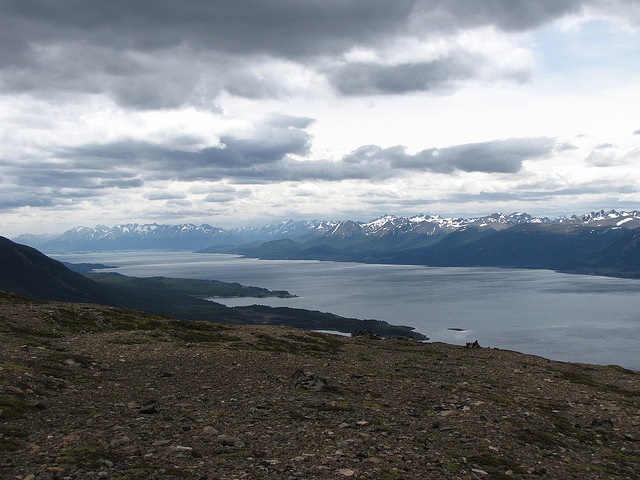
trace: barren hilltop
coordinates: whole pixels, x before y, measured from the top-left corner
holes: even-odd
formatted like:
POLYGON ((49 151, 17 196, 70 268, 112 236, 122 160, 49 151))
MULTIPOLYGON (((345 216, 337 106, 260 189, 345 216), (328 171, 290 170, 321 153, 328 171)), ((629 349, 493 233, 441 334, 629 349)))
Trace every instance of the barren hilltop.
POLYGON ((86 304, 32 302, 7 294, 0 294, 0 477, 10 479, 257 479, 507 479, 635 479, 640 478, 640 374, 617 367, 561 363, 514 352, 476 346, 463 347, 404 339, 381 339, 369 334, 343 337, 278 326, 245 326, 172 320, 126 310, 86 304))

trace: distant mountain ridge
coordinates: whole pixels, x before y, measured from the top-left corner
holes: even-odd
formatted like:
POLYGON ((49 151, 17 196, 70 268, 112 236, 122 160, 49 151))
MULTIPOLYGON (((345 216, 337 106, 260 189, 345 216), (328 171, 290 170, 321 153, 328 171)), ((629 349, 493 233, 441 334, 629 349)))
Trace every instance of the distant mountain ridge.
POLYGON ((67 231, 57 237, 48 239, 36 245, 29 244, 34 238, 20 236, 13 239, 19 243, 24 243, 49 252, 82 251, 103 251, 148 249, 165 250, 194 250, 222 244, 231 244, 235 242, 231 234, 220 228, 207 225, 182 224, 178 225, 144 224, 121 224, 110 227, 100 225, 94 228, 84 227, 77 227, 67 231))
POLYGON ((407 248, 429 245, 454 232, 472 228, 480 232, 493 232, 524 224, 547 225, 558 224, 563 225, 634 229, 640 227, 640 211, 599 210, 581 215, 551 219, 517 212, 509 214, 499 213, 478 217, 465 218, 423 214, 410 217, 388 215, 366 222, 347 220, 339 221, 317 220, 288 220, 275 224, 236 228, 227 230, 206 224, 198 225, 188 223, 178 225, 146 224, 121 224, 113 226, 77 227, 56 236, 20 235, 12 240, 49 252, 138 250, 143 249, 195 251, 209 248, 234 247, 249 244, 288 239, 299 242, 327 239, 333 239, 339 242, 353 242, 364 239, 386 239, 386 243, 400 244, 407 248))

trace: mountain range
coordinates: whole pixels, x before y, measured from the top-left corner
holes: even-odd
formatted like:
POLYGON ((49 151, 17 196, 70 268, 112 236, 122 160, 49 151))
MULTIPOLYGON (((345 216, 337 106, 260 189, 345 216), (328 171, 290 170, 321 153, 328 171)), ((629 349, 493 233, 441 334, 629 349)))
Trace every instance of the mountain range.
POLYGON ((89 251, 93 252, 143 249, 196 251, 208 253, 231 253, 266 259, 303 259, 428 265, 433 266, 479 266, 551 269, 577 273, 633 277, 640 277, 640 211, 601 210, 596 212, 557 218, 537 217, 524 213, 496 213, 482 217, 464 218, 422 214, 411 217, 387 215, 368 222, 344 221, 288 221, 256 227, 245 227, 227 230, 209 225, 184 224, 180 225, 131 224, 92 228, 78 227, 54 237, 20 236, 15 241, 36 246, 42 251, 53 253, 89 251))
POLYGON ((12 240, 48 252, 108 251, 146 249, 193 251, 210 247, 233 246, 287 239, 300 242, 320 238, 344 239, 358 237, 381 238, 389 236, 410 238, 417 243, 429 244, 435 243, 434 238, 442 237, 457 231, 473 228, 481 232, 500 231, 520 224, 586 226, 633 229, 640 227, 640 211, 600 211, 558 218, 537 217, 524 213, 514 213, 510 214, 496 213, 485 216, 467 218, 420 214, 411 217, 388 215, 366 222, 347 220, 336 221, 322 220, 286 220, 280 223, 236 228, 227 230, 209 225, 182 224, 178 225, 146 224, 121 224, 110 227, 100 225, 95 227, 76 227, 61 234, 21 234, 12 240))

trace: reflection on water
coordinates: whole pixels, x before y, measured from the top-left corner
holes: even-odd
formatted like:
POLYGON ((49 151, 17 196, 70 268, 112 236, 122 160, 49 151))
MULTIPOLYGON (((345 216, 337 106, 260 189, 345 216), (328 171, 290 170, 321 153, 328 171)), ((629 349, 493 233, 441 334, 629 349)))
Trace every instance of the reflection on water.
POLYGON ((326 311, 347 317, 380 319, 396 324, 411 325, 435 341, 460 344, 477 339, 481 345, 515 350, 561 360, 606 364, 618 364, 640 371, 640 281, 635 280, 561 274, 549 271, 482 268, 440 268, 311 261, 267 261, 228 255, 199 254, 180 252, 125 252, 121 253, 55 255, 58 260, 74 262, 93 262, 119 266, 118 273, 134 276, 165 276, 214 279, 289 291, 299 297, 290 299, 215 299, 230 306, 256 303, 326 311))

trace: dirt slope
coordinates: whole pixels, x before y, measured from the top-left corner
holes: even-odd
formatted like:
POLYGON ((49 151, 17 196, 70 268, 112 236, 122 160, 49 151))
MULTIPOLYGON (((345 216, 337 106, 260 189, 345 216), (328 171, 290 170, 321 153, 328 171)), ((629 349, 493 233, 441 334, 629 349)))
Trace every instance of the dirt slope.
POLYGON ((183 478, 208 479, 466 479, 534 478, 573 479, 640 478, 640 375, 620 368, 560 363, 507 351, 400 340, 337 337, 282 327, 229 326, 206 323, 178 322, 105 307, 56 303, 31 303, 9 296, 0 298, 0 477, 11 479, 183 478))

